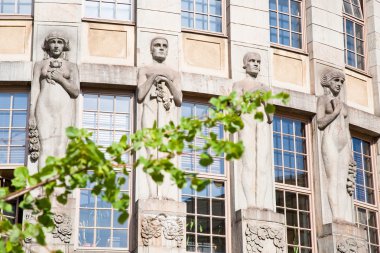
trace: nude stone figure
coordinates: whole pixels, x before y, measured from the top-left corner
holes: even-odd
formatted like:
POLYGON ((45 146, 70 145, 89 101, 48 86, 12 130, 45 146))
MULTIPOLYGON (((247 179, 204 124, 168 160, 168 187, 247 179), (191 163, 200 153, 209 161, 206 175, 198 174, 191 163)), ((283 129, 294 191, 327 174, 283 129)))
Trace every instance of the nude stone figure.
POLYGON ((38 130, 40 147, 40 152, 38 160, 38 164, 39 168, 43 167, 48 156, 55 156, 60 157, 64 156, 68 140, 65 133, 66 127, 74 125, 75 113, 75 100, 78 96, 80 87, 78 69, 77 65, 68 61, 66 53, 69 51, 69 40, 61 32, 52 32, 47 35, 44 41, 42 48, 45 52, 45 56, 43 60, 35 64, 33 72, 33 78, 31 86, 31 104, 29 122, 29 128, 38 130))
MULTIPOLYGON (((152 64, 138 69, 137 101, 141 104, 142 111, 140 128, 149 128, 153 126, 155 120, 158 127, 162 127, 171 121, 175 122, 177 117, 177 107, 180 107, 182 103, 182 94, 179 73, 164 64, 168 53, 168 39, 161 37, 152 38, 150 49, 153 60, 152 64)), ((170 179, 166 177, 163 184, 159 186, 151 180, 150 176, 146 175, 146 181, 149 191, 149 198, 168 199, 177 200, 178 191, 175 185, 171 183, 170 179)), ((145 156, 159 157, 159 153, 155 150, 151 150, 147 149, 145 156)))
POLYGON ((333 221, 339 221, 354 222, 353 204, 352 191, 356 165, 353 159, 351 147, 351 137, 349 129, 349 125, 348 112, 346 106, 339 96, 346 80, 343 72, 335 70, 329 70, 324 73, 321 78, 321 84, 324 90, 324 94, 318 98, 317 105, 317 124, 320 131, 322 131, 322 138, 321 149, 325 173, 327 180, 327 195, 332 214, 333 221))
MULTIPOLYGON (((238 205, 238 209, 254 208, 262 208, 272 210, 274 209, 273 175, 272 171, 271 126, 273 115, 265 115, 264 122, 255 121, 252 115, 243 115, 244 129, 238 133, 238 139, 242 141, 245 147, 245 151, 240 160, 236 163, 238 172, 237 174, 240 178, 242 188, 243 196, 239 196, 238 205)), ((253 92, 258 90, 269 91, 269 87, 257 81, 257 76, 260 71, 261 57, 258 53, 248 52, 243 59, 244 68, 246 72, 246 78, 234 84, 232 89, 240 95, 248 91, 253 92)))

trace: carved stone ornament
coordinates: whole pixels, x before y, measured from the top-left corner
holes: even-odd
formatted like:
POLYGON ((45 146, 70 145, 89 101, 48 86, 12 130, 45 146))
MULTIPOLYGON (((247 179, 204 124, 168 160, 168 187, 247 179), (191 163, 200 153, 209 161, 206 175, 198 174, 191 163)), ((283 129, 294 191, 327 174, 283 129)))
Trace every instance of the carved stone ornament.
POLYGON ((350 196, 352 196, 355 190, 356 174, 357 166, 355 161, 352 161, 349 165, 347 181, 347 191, 350 196))
POLYGON ((284 252, 285 243, 284 240, 284 234, 282 230, 273 228, 267 225, 254 226, 247 224, 247 228, 245 234, 246 234, 247 252, 250 253, 257 253, 262 252, 264 253, 263 249, 264 245, 263 244, 266 239, 273 240, 273 243, 276 248, 276 253, 284 252))
POLYGON ((35 125, 33 126, 29 126, 29 147, 30 157, 32 161, 37 161, 39 157, 40 152, 40 148, 39 135, 37 127, 35 125))
POLYGON ((66 243, 70 243, 70 241, 72 233, 72 227, 71 218, 65 214, 55 214, 53 218, 54 224, 55 224, 55 228, 53 232, 52 231, 53 237, 54 238, 59 238, 62 242, 66 243))
POLYGON ((149 240, 153 238, 159 238, 163 233, 164 238, 168 240, 175 240, 177 243, 177 247, 180 248, 182 244, 183 236, 184 238, 183 224, 182 220, 178 218, 171 218, 164 214, 160 214, 154 217, 148 216, 143 218, 142 223, 142 228, 141 235, 144 246, 149 246, 149 240))
POLYGON ((352 238, 348 238, 350 239, 342 240, 337 244, 337 248, 338 252, 343 253, 358 253, 359 248, 366 246, 365 245, 365 244, 359 242, 352 238))

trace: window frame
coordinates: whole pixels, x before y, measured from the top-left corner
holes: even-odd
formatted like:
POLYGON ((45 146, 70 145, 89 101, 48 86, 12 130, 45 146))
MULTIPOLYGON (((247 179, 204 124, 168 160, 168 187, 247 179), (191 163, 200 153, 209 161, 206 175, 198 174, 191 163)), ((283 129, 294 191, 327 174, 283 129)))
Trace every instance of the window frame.
MULTIPOLYGON (((282 49, 306 55, 308 55, 308 49, 307 45, 308 45, 307 41, 306 26, 306 10, 305 6, 306 6, 305 0, 300 0, 300 5, 301 33, 301 48, 298 48, 281 44, 277 42, 272 42, 270 39, 270 28, 272 27, 270 24, 270 16, 268 17, 269 31, 269 37, 270 47, 275 48, 282 49)), ((278 0, 276 0, 277 8, 276 12, 277 14, 277 24, 279 23, 278 20, 278 0)), ((268 4, 268 8, 269 16, 271 11, 268 4)), ((279 30, 279 26, 276 26, 276 29, 279 30)), ((279 34, 278 33, 277 38, 279 38, 279 34)), ((290 33, 292 32, 289 29, 290 33)), ((292 0, 288 0, 289 2, 292 0)))
MULTIPOLYGON (((361 208, 366 210, 366 212, 371 211, 376 213, 376 217, 377 235, 379 248, 380 250, 380 223, 379 219, 380 217, 379 194, 378 176, 376 162, 377 158, 376 157, 377 152, 376 141, 371 137, 362 133, 351 130, 351 139, 356 138, 369 143, 370 147, 371 166, 373 173, 374 197, 375 203, 373 204, 358 200, 354 197, 355 219, 355 225, 360 228, 360 224, 358 224, 358 219, 357 208, 361 208)), ((365 231, 368 237, 368 230, 365 231)), ((356 191, 356 183, 355 185, 355 193, 356 191)), ((367 241, 368 245, 371 244, 367 241)), ((353 148, 352 151, 353 153, 353 148)))
MULTIPOLYGON (((226 0, 221 0, 221 9, 222 7, 221 16, 221 20, 222 18, 221 25, 222 31, 220 32, 215 32, 208 30, 203 30, 194 28, 184 27, 182 25, 182 0, 181 1, 180 3, 181 7, 181 31, 184 32, 194 33, 196 34, 211 35, 213 36, 227 38, 227 30, 226 26, 227 18, 226 20, 227 10, 226 12, 227 5, 226 0)), ((207 22, 209 22, 209 17, 210 15, 208 11, 207 16, 208 17, 207 22)), ((196 12, 194 11, 192 12, 188 12, 195 14, 196 12)), ((209 5, 209 0, 207 0, 208 2, 208 7, 209 5)), ((194 16, 193 20, 193 22, 195 18, 194 16)))
MULTIPOLYGON (((116 19, 112 19, 97 17, 90 17, 86 16, 86 2, 104 2, 104 0, 92 0, 94 1, 88 0, 82 0, 82 16, 81 20, 84 21, 101 23, 118 24, 131 25, 135 25, 136 11, 136 1, 138 0, 131 0, 131 19, 129 20, 116 19)), ((102 6, 99 6, 99 12, 101 7, 102 6)))
MULTIPOLYGON (((224 173, 225 174, 221 175, 210 173, 191 171, 189 172, 196 172, 198 177, 202 179, 208 179, 216 181, 224 181, 225 198, 224 196, 225 204, 225 234, 224 236, 226 244, 225 245, 226 249, 226 253, 232 253, 232 243, 231 239, 232 233, 230 224, 231 222, 231 178, 230 163, 225 158, 223 159, 224 165, 224 173)), ((184 98, 182 103, 189 103, 201 105, 211 107, 211 105, 202 98, 199 99, 195 98, 188 97, 184 98)), ((223 136, 225 140, 229 138, 227 133, 223 128, 223 136)), ((182 116, 181 112, 182 106, 178 111, 178 117, 180 120, 182 116)), ((185 202, 182 202, 182 189, 180 192, 180 199, 179 201, 186 204, 185 202)), ((209 236, 211 237, 213 236, 211 224, 210 225, 210 232, 209 236)), ((185 233, 185 248, 186 246, 186 236, 187 232, 185 227, 184 235, 185 233)), ((181 170, 181 158, 179 155, 179 167, 181 170)), ((210 214, 209 218, 213 218, 212 214, 210 214)), ((195 236, 197 236, 198 232, 194 232, 195 236)), ((188 214, 186 210, 186 220, 188 214)), ((193 216, 197 216, 199 214, 193 214, 193 216)))
POLYGON ((361 0, 357 0, 360 1, 363 18, 363 20, 361 20, 353 15, 352 15, 345 13, 343 3, 342 1, 343 30, 344 54, 344 59, 345 67, 348 69, 367 75, 368 69, 368 64, 367 41, 367 35, 366 18, 365 3, 361 0), (353 33, 355 34, 354 39, 354 45, 355 51, 349 51, 354 53, 355 55, 355 64, 356 66, 349 65, 347 59, 348 59, 347 48, 347 44, 346 35, 347 37, 346 28, 346 21, 348 20, 352 22, 353 22, 355 28, 355 24, 361 25, 363 28, 363 55, 357 53, 356 44, 356 40, 357 38, 355 32, 353 33), (364 60, 363 59, 364 68, 362 69, 358 68, 357 65, 357 57, 358 55, 363 56, 364 60))
MULTIPOLYGON (((133 229, 131 225, 133 223, 132 219, 134 218, 133 214, 134 204, 135 175, 134 171, 132 167, 133 166, 134 156, 130 155, 129 160, 130 164, 127 165, 127 171, 129 172, 128 179, 128 193, 130 197, 130 201, 128 209, 129 216, 127 222, 128 248, 102 247, 87 247, 79 246, 79 226, 80 204, 80 199, 81 187, 74 190, 73 194, 75 197, 75 214, 76 218, 73 224, 73 237, 74 250, 79 250, 85 252, 95 252, 107 250, 107 252, 131 252, 131 248, 133 241, 133 233, 138 231, 133 229)), ((130 98, 130 134, 134 133, 135 129, 135 97, 134 93, 129 90, 111 89, 106 89, 108 90, 87 87, 89 88, 82 89, 80 94, 78 98, 77 109, 77 124, 82 127, 83 123, 84 94, 99 95, 122 96, 126 96, 130 98)), ((115 171, 119 171, 119 169, 115 169, 115 171)), ((113 210, 112 206, 110 210, 113 210)))
MULTIPOLYGON (((292 192, 298 194, 309 195, 310 215, 310 222, 311 240, 312 246, 311 248, 314 253, 318 249, 317 242, 316 219, 315 197, 314 190, 314 181, 311 179, 314 175, 313 164, 314 154, 313 150, 312 121, 307 117, 298 116, 284 111, 280 109, 274 116, 278 116, 284 118, 292 120, 296 120, 304 123, 305 127, 306 150, 306 154, 308 178, 308 187, 303 187, 282 183, 275 182, 273 177, 275 191, 278 190, 286 192, 292 192)), ((272 125, 272 143, 273 141, 273 133, 274 135, 273 126, 273 122, 272 125)), ((274 155, 273 157, 273 173, 274 171, 274 155)), ((271 151, 274 152, 274 144, 271 151)), ((286 249, 288 246, 288 242, 286 242, 286 249)), ((277 210, 277 203, 274 204, 277 210)), ((285 222, 285 226, 287 229, 286 221, 285 222)), ((275 200, 276 202, 276 195, 275 200)))

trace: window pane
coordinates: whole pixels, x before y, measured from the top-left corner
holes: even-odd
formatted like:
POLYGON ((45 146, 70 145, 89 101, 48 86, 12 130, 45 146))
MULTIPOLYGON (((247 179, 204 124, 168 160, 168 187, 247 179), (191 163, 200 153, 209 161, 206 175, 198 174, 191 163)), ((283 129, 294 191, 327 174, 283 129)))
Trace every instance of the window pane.
POLYGON ((110 247, 111 241, 111 230, 107 229, 97 229, 96 232, 97 236, 96 237, 96 246, 99 247, 110 247))
POLYGON ((217 32, 222 32, 222 18, 218 17, 216 17, 210 16, 210 31, 217 32))
POLYGON ((2 3, 3 10, 2 8, 2 13, 7 14, 14 14, 15 12, 15 0, 3 0, 2 3))
POLYGON ((344 9, 345 13, 350 14, 348 15, 352 15, 352 11, 351 4, 345 1, 343 2, 344 6, 344 9))
POLYGON ((276 12, 270 12, 270 25, 273 26, 277 26, 277 16, 276 12))
POLYGON ((116 19, 121 20, 131 20, 131 5, 125 4, 118 4, 116 10, 116 19))
POLYGON ((347 43, 347 49, 352 50, 350 51, 355 51, 354 41, 354 37, 348 36, 347 37, 347 41, 346 39, 347 43))
POLYGON ((0 111, 0 127, 9 127, 10 119, 10 112, 6 111, 0 111))
POLYGON ((94 243, 94 230, 92 229, 79 229, 79 246, 86 247, 91 247, 95 246, 94 243))
POLYGON ((353 12, 355 17, 359 19, 362 19, 362 14, 361 9, 357 6, 353 6, 353 12))
MULTIPOLYGON (((23 93, 13 94, 13 109, 24 109, 24 110, 28 108, 28 104, 27 106, 28 100, 28 95, 23 93)), ((1 100, 1 96, 0 98, 1 100)))
POLYGON ((355 33, 357 38, 362 39, 363 39, 363 26, 356 23, 355 24, 355 33))
POLYGON ((217 15, 221 16, 222 14, 222 5, 221 0, 209 0, 210 10, 210 14, 217 15))
POLYGON ((117 248, 127 248, 128 246, 128 234, 127 230, 113 230, 112 245, 112 247, 117 248))
POLYGON ((99 2, 87 1, 85 3, 85 16, 87 17, 96 18, 100 16, 99 13, 99 2))
POLYGON ((275 28, 270 28, 270 41, 274 43, 275 43, 279 42, 277 40, 277 29, 275 28))
POLYGON ((302 44, 302 40, 301 35, 296 33, 292 33, 292 47, 299 48, 303 47, 301 46, 302 44))
POLYGON ((289 15, 281 14, 279 14, 279 22, 280 28, 289 29, 290 29, 289 22, 289 15))
POLYGON ((292 17, 291 20, 292 25, 291 28, 292 26, 292 31, 299 32, 301 32, 301 20, 300 18, 292 17))
POLYGON ((350 35, 354 36, 354 25, 352 21, 346 19, 346 33, 350 35))
POLYGON ((289 12, 289 0, 278 0, 278 7, 280 12, 290 13, 289 12))
POLYGON ((203 13, 207 13, 208 11, 207 0, 196 0, 195 2, 196 8, 196 12, 203 13))
POLYGON ((194 7, 193 2, 193 0, 182 0, 181 2, 181 6, 182 10, 186 10, 193 11, 194 7))
POLYGON ((364 57, 360 56, 357 56, 357 68, 364 70, 364 65, 365 67, 364 61, 364 57))
POLYGON ((19 0, 18 5, 18 12, 16 13, 21 14, 32 14, 32 0, 19 0))
MULTIPOLYGON (((10 107, 11 95, 7 93, 0 93, 0 109, 9 109, 10 107)), ((1 119, 0 121, 1 123, 1 119)))
POLYGON ((208 29, 207 22, 207 15, 204 15, 196 14, 196 18, 195 22, 196 26, 195 28, 202 30, 206 30, 208 29))
POLYGON ((301 10, 300 5, 300 3, 295 1, 291 1, 291 14, 296 16, 300 16, 301 15, 300 10, 301 10))
POLYGON ((194 18, 193 13, 186 12, 182 12, 181 17, 182 26, 185 27, 189 28, 193 28, 193 20, 194 18))
MULTIPOLYGON (((17 130, 13 129, 11 133, 11 145, 25 145, 25 130, 17 130)), ((1 139, 0 141, 1 143, 1 139)))
POLYGON ((348 50, 347 55, 347 64, 351 66, 355 66, 354 67, 356 66, 355 61, 355 54, 353 52, 349 52, 348 50))
POLYGON ((288 31, 280 30, 279 32, 279 36, 280 44, 282 44, 288 46, 290 45, 290 33, 288 31))
POLYGON ((115 10, 115 3, 111 3, 103 2, 101 4, 100 17, 102 18, 109 19, 113 19, 116 17, 114 16, 115 10))
POLYGON ((277 7, 276 0, 269 0, 269 6, 270 10, 277 10, 277 7))
POLYGON ((7 129, 0 129, 0 145, 8 145, 9 143, 8 144, 9 140, 9 130, 7 129))

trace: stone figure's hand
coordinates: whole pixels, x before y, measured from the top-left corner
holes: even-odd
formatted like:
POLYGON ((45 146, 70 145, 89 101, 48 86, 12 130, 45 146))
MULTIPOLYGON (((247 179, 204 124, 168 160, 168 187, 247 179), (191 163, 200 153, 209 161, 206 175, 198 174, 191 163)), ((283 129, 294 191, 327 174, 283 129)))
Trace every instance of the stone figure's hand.
POLYGON ((342 102, 337 98, 336 98, 332 100, 332 104, 334 108, 334 113, 338 113, 336 114, 340 113, 341 109, 342 111, 343 106, 342 102))
POLYGON ((160 75, 158 75, 157 77, 156 75, 155 82, 158 83, 165 82, 167 84, 170 82, 168 78, 164 76, 160 75))
POLYGON ((65 79, 62 72, 59 70, 55 70, 51 72, 51 79, 52 79, 57 82, 62 83, 64 80, 65 79))
POLYGON ((36 120, 34 116, 30 116, 29 121, 29 128, 36 128, 36 120))

